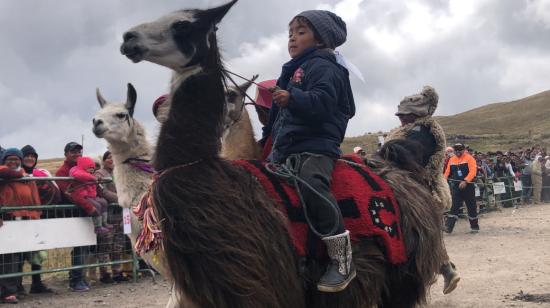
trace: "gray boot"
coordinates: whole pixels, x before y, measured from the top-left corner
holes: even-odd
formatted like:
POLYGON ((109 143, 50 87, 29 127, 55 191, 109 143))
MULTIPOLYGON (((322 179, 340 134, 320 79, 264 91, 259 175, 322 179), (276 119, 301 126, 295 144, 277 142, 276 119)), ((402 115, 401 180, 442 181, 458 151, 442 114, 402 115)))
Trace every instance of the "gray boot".
POLYGON ((326 271, 320 279, 317 285, 318 290, 324 292, 338 292, 344 290, 356 275, 355 268, 352 261, 352 255, 351 244, 348 229, 343 233, 323 238, 322 239, 327 247, 327 251, 330 261, 326 271))
POLYGON ((440 270, 440 274, 444 277, 444 283, 443 294, 447 294, 452 292, 457 286, 458 282, 460 281, 460 277, 456 271, 456 267, 455 266, 452 262, 448 262, 448 263, 442 265, 440 270))

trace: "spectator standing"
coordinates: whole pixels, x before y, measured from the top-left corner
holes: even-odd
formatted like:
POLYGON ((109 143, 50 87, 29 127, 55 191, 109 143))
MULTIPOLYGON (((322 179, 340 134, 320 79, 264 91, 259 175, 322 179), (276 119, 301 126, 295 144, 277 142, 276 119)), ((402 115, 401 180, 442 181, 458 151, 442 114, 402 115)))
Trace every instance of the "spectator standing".
MULTIPOLYGON (((0 182, 0 205, 5 206, 25 206, 40 205, 40 200, 36 184, 32 181, 12 181, 10 182, 0 182)), ((5 179, 13 179, 20 178, 26 175, 24 171, 21 167, 23 156, 22 152, 16 148, 9 148, 5 150, 0 169, 0 178, 5 179)), ((8 278, 0 279, 1 298, 3 303, 17 303, 17 288, 20 283, 21 277, 8 278)), ((19 272, 22 254, 20 253, 14 253, 0 255, 0 274, 7 274, 19 272)), ((42 211, 20 210, 5 214, 2 220, 18 220, 39 219, 42 211)))
MULTIPOLYGON (((26 145, 21 150, 23 156, 22 167, 27 175, 30 177, 52 177, 48 170, 36 168, 38 157, 36 150, 31 145, 26 145)), ((60 201, 60 194, 59 189, 53 181, 44 182, 34 181, 36 184, 38 189, 40 200, 40 204, 54 204, 60 201)), ((28 252, 23 254, 23 259, 20 265, 19 271, 22 272, 23 268, 23 262, 28 261, 31 265, 31 271, 40 271, 42 268, 42 263, 47 257, 47 251, 35 251, 33 252, 28 252)), ((43 283, 40 274, 34 274, 32 277, 32 281, 30 293, 50 293, 54 292, 43 283)), ((18 288, 18 293, 20 294, 25 292, 22 284, 20 284, 18 288)))
POLYGON ((450 159, 450 160, 444 175, 454 181, 460 184, 452 186, 452 205, 450 213, 447 217, 445 224, 445 232, 452 233, 455 224, 458 218, 459 209, 464 201, 466 204, 471 233, 475 233, 479 232, 478 216, 475 198, 475 186, 473 182, 477 169, 475 159, 465 150, 465 146, 462 144, 454 144, 455 156, 450 159))
MULTIPOLYGON (((122 259, 122 256, 127 239, 123 232, 122 217, 122 208, 119 206, 110 206, 108 209, 108 222, 113 225, 112 242, 112 247, 110 255, 112 261, 117 261, 122 259)), ((98 195, 106 199, 110 205, 118 202, 116 187, 113 181, 106 183, 98 184, 98 195)), ((114 166, 112 156, 109 150, 103 154, 102 161, 102 168, 96 171, 95 175, 102 178, 113 178, 113 172, 114 166)), ((112 276, 112 281, 117 282, 128 281, 128 278, 122 274, 122 266, 119 264, 115 264, 111 266, 112 276)))
POLYGON ((542 192, 541 201, 544 202, 549 202, 550 200, 550 156, 545 156, 544 160, 544 164, 542 165, 543 175, 542 188, 542 192))
POLYGON ((523 167, 521 171, 521 178, 523 190, 522 189, 522 194, 523 204, 527 204, 531 202, 532 190, 532 167, 534 156, 531 156, 530 151, 528 154, 523 156, 523 167))
MULTIPOLYGON (((75 142, 70 142, 65 145, 64 152, 65 160, 62 166, 57 171, 54 175, 61 177, 69 177, 70 169, 76 165, 78 158, 82 156, 82 151, 83 149, 81 145, 75 142)), ((82 269, 74 269, 69 271, 69 286, 74 291, 80 292, 89 290, 89 286, 84 278, 82 269)), ((74 247, 71 253, 71 266, 79 266, 84 265, 86 257, 89 253, 89 246, 82 246, 78 247, 74 247)), ((69 181, 56 181, 61 191, 61 195, 63 200, 68 203, 72 203, 68 189, 71 182, 69 181)))
POLYGON ((532 165, 532 172, 531 177, 533 189, 533 200, 534 204, 537 204, 541 202, 542 179, 542 164, 544 160, 543 156, 537 155, 532 165))

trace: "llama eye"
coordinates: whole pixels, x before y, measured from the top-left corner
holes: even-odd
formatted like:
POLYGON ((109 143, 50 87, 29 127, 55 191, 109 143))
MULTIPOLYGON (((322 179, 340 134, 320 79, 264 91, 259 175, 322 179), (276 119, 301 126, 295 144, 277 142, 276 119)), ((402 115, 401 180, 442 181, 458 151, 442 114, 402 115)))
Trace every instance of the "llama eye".
POLYGON ((179 21, 172 24, 172 29, 177 33, 183 34, 188 33, 191 31, 191 26, 190 28, 191 22, 187 21, 179 21))
POLYGON ((236 99, 237 95, 235 92, 231 91, 232 92, 227 93, 226 97, 227 97, 228 102, 232 102, 236 99))
POLYGON ((128 115, 125 113, 119 113, 115 114, 116 117, 120 119, 122 119, 126 117, 128 115))

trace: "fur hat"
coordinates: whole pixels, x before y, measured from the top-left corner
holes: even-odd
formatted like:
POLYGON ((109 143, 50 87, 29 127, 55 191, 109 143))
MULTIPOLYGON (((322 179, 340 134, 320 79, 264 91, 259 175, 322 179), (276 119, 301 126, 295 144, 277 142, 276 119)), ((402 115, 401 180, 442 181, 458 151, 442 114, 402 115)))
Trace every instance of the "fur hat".
POLYGON ((355 148, 354 146, 353 152, 356 154, 361 153, 359 152, 363 151, 362 147, 358 146, 356 146, 355 148))
POLYGON ((437 107, 438 101, 438 95, 435 90, 435 89, 429 86, 424 86, 424 87, 421 93, 407 96, 402 100, 398 106, 398 111, 395 115, 399 116, 400 115, 413 114, 419 117, 430 116, 434 113, 437 107))
POLYGON ((317 31, 326 47, 333 49, 343 44, 346 40, 347 33, 346 24, 340 17, 330 11, 322 10, 310 10, 299 13, 296 17, 300 16, 306 18, 317 31))

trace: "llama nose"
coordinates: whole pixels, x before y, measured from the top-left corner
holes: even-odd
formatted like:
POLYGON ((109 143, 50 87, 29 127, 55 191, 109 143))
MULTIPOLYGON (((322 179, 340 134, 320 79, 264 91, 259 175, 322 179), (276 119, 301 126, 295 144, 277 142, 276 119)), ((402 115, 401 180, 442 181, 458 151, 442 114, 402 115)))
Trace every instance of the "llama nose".
POLYGON ((99 126, 99 125, 103 124, 103 121, 101 119, 97 120, 94 118, 93 120, 93 124, 94 128, 99 126))

